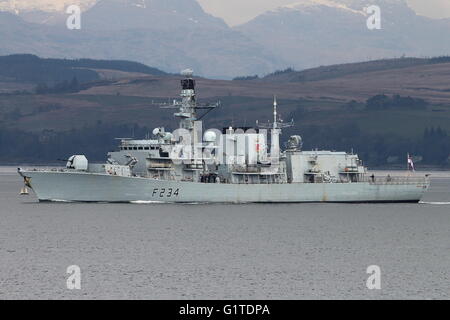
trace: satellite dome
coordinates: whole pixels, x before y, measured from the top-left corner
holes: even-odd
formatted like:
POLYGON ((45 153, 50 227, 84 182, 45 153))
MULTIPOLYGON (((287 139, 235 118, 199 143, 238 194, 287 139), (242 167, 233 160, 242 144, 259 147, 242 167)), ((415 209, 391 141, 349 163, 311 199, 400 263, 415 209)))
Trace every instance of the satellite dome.
POLYGON ((303 144, 303 142, 301 136, 297 135, 294 135, 290 137, 287 144, 289 149, 301 149, 303 144))
POLYGON ((217 137, 216 133, 212 131, 207 131, 206 133, 205 131, 204 137, 204 141, 209 143, 210 142, 215 142, 217 137))
POLYGON ((156 128, 152 131, 153 135, 157 136, 155 135, 158 135, 161 131, 161 129, 160 128, 156 128))

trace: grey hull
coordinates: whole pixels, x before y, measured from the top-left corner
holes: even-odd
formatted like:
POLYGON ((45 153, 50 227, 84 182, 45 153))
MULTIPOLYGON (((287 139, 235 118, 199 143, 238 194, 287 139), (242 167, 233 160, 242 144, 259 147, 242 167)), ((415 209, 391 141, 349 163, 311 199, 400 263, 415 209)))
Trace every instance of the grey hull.
POLYGON ((283 203, 320 202, 419 202, 429 185, 420 183, 414 184, 372 184, 368 182, 348 183, 324 183, 262 184, 216 184, 155 180, 147 178, 114 176, 102 174, 67 172, 41 171, 20 171, 21 176, 28 177, 31 186, 40 201, 112 202, 129 202, 148 201, 176 203, 198 202, 203 203, 272 203, 279 202, 283 203))

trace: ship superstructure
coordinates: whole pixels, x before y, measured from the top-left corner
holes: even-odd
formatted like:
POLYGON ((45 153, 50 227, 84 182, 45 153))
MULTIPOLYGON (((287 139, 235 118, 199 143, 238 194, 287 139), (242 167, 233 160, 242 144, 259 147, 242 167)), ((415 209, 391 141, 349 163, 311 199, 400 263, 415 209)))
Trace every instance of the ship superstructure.
POLYGON ((27 185, 33 189, 40 200, 91 201, 124 202, 137 201, 190 202, 401 202, 418 202, 430 184, 426 177, 382 177, 368 176, 366 169, 357 155, 344 152, 318 151, 302 151, 302 137, 295 135, 290 137, 283 151, 280 146, 280 138, 283 128, 294 125, 282 121, 279 115, 277 99, 273 102, 273 122, 257 123, 255 128, 240 128, 210 129, 203 132, 202 116, 220 105, 201 105, 197 101, 193 71, 188 69, 182 73, 184 77, 181 81, 181 99, 163 107, 176 109, 174 116, 179 119, 178 128, 171 132, 162 127, 152 130, 153 139, 121 139, 118 150, 108 153, 106 164, 90 164, 84 155, 71 156, 65 169, 41 170, 19 170, 27 185))

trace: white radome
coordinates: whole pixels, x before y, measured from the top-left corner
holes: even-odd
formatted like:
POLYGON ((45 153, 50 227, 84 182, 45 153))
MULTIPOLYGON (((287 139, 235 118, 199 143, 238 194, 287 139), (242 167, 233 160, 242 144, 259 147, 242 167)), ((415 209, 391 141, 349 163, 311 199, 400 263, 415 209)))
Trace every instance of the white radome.
POLYGON ((157 136, 161 131, 161 129, 159 128, 155 128, 152 133, 153 133, 154 136, 157 136))
POLYGON ((215 142, 217 137, 216 133, 212 131, 207 131, 206 133, 205 131, 204 137, 204 141, 209 143, 211 142, 215 142))

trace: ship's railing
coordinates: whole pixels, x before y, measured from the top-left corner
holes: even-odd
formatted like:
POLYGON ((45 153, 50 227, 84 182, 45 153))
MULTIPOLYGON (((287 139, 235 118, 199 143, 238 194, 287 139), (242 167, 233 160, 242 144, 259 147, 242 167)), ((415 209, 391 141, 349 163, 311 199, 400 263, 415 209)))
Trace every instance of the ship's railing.
POLYGON ((67 171, 66 167, 50 167, 38 166, 40 167, 36 167, 30 168, 26 167, 20 168, 22 169, 35 172, 63 172, 67 171))
POLYGON ((362 179, 358 181, 369 182, 370 184, 381 185, 426 185, 430 182, 429 181, 427 177, 398 177, 386 176, 382 177, 378 176, 367 176, 362 179))

